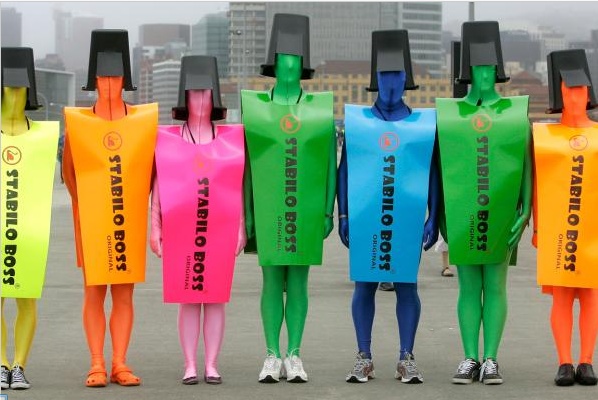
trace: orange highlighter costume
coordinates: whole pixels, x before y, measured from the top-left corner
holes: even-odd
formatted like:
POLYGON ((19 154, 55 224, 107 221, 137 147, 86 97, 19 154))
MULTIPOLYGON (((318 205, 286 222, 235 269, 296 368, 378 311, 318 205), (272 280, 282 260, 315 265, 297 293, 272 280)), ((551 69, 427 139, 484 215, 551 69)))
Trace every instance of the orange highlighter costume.
POLYGON ((78 266, 83 268, 85 286, 83 322, 91 357, 91 366, 86 383, 87 387, 100 387, 108 385, 103 350, 106 322, 104 302, 109 284, 112 296, 112 312, 110 318, 110 330, 113 348, 111 381, 124 386, 136 386, 141 382, 124 363, 133 325, 133 284, 145 280, 145 266, 148 202, 153 161, 153 150, 156 142, 158 109, 157 104, 134 106, 125 104, 122 98, 122 90, 135 90, 130 82, 127 32, 118 30, 97 30, 92 32, 88 85, 85 90, 97 90, 98 99, 92 108, 65 108, 65 122, 66 132, 63 159, 63 176, 72 198, 78 266))
POLYGON ((598 218, 598 124, 588 118, 586 110, 596 106, 584 50, 565 50, 548 54, 550 94, 550 113, 562 112, 561 123, 535 123, 533 127, 535 171, 534 210, 534 234, 533 243, 538 247, 537 266, 537 277, 544 293, 553 294, 551 324, 559 359, 559 367, 555 380, 556 386, 570 386, 576 383, 583 385, 596 385, 598 381, 593 371, 592 361, 598 330, 598 235, 596 229, 598 218), (577 296, 580 304, 579 320, 580 346, 579 362, 576 370, 573 365, 571 350, 573 315, 573 303, 577 296))

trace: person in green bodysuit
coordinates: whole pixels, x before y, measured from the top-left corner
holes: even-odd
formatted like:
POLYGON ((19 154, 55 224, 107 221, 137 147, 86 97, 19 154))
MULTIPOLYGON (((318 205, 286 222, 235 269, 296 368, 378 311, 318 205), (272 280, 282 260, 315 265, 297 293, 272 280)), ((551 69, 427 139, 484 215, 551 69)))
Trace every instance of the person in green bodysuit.
POLYGON ((309 264, 321 264, 321 242, 333 229, 332 216, 335 192, 336 150, 332 111, 332 93, 307 94, 301 89, 300 80, 310 78, 313 73, 309 68, 309 55, 305 42, 309 39, 307 17, 287 14, 276 14, 271 37, 269 63, 262 66, 262 75, 275 77, 276 81, 271 92, 243 91, 243 120, 246 131, 249 157, 247 178, 251 178, 253 184, 245 184, 247 240, 257 239, 257 249, 263 276, 261 311, 267 355, 258 379, 262 383, 274 383, 285 377, 290 382, 308 382, 300 357, 300 349, 308 308, 308 284, 309 264), (283 320, 288 330, 288 342, 286 358, 282 360, 279 342, 283 320), (296 210, 296 224, 294 219, 295 211, 286 212, 277 221, 272 209, 279 206, 282 201, 289 210, 296 210), (276 184, 283 187, 265 187, 264 180, 280 174, 284 177, 276 184), (278 222, 286 236, 282 245, 276 244, 281 234, 268 228, 278 222), (311 241, 303 232, 311 230, 314 225, 321 235, 311 241), (298 146, 293 150, 281 147, 295 140, 298 146), (306 141, 306 135, 318 141, 306 141), (315 170, 320 177, 311 176, 315 170), (309 193, 317 193, 317 200, 309 193), (290 161, 294 170, 288 170, 290 161), (267 165, 262 164, 264 159, 268 159, 267 165), (319 256, 308 255, 319 252, 319 256), (291 127, 287 131, 286 122, 291 127))
POLYGON ((527 97, 500 98, 494 84, 508 80, 504 75, 497 22, 471 22, 463 25, 463 53, 461 57, 461 83, 471 83, 471 88, 463 99, 437 101, 439 113, 438 127, 445 199, 448 235, 447 241, 453 250, 450 255, 457 265, 459 282, 458 317, 465 358, 459 365, 451 382, 459 384, 467 384, 478 378, 485 384, 499 384, 503 382, 496 359, 507 315, 507 273, 510 258, 520 239, 530 217, 532 184, 529 122, 527 118, 527 97), (461 129, 465 135, 475 135, 472 159, 465 164, 449 151, 449 146, 461 147, 462 143, 449 142, 447 131, 461 129), (447 188, 463 184, 456 181, 458 177, 474 180, 473 189, 464 196, 474 197, 471 207, 459 210, 463 198, 457 198, 454 192, 448 193, 447 188), (479 363, 478 352, 480 328, 483 324, 483 364, 479 363), (504 143, 511 138, 519 144, 507 148, 504 143), (455 175, 449 165, 458 165, 462 171, 455 175), (507 192, 512 200, 509 204, 502 200, 507 192), (450 213, 457 216, 456 221, 450 221, 450 213), (457 248, 468 241, 466 250, 457 248), (509 135, 500 135, 507 130, 509 135))

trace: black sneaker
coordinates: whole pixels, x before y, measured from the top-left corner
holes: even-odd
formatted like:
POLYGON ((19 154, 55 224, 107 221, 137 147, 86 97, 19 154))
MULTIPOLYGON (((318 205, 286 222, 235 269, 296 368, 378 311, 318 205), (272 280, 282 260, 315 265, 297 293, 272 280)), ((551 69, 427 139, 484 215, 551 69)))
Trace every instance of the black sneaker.
POLYGON ((11 379, 10 388, 17 390, 29 389, 31 385, 30 384, 25 377, 23 368, 17 364, 12 368, 11 375, 11 379))
POLYGON ((494 360, 489 358, 484 361, 481 367, 480 378, 481 382, 487 385, 497 385, 503 383, 503 379, 498 369, 499 368, 497 362, 494 360))
POLYGON ((592 365, 588 363, 582 363, 578 365, 575 375, 575 381, 581 385, 590 386, 597 385, 598 380, 594 373, 592 365))
POLYGON ((10 371, 8 367, 2 364, 1 369, 1 389, 8 389, 10 386, 11 375, 10 371))
POLYGON ((572 386, 575 381, 575 370, 573 365, 569 363, 559 365, 558 371, 554 380, 557 386, 572 386))
POLYGON ((457 370, 456 374, 452 377, 452 382, 456 384, 470 384, 476 379, 477 379, 480 373, 480 363, 474 359, 468 358, 460 363, 457 370))

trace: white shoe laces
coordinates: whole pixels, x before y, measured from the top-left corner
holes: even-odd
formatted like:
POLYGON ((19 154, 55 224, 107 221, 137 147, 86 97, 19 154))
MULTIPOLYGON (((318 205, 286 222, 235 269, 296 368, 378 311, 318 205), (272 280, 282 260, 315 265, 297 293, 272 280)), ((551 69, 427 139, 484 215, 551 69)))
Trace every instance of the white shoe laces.
POLYGON ((291 368, 289 369, 294 373, 303 372, 302 360, 298 357, 298 356, 295 355, 288 357, 289 363, 291 368))
POLYGON ((458 367, 457 374, 470 374, 471 371, 476 367, 477 363, 477 362, 471 359, 468 359, 461 362, 458 367))
POLYGON ((490 359, 486 359, 488 360, 485 360, 482 366, 480 376, 480 381, 482 381, 485 374, 497 374, 498 372, 498 365, 495 360, 490 359))
POLYGON ((274 370, 276 366, 278 359, 275 355, 269 354, 266 358, 264 362, 264 369, 269 370, 274 370))

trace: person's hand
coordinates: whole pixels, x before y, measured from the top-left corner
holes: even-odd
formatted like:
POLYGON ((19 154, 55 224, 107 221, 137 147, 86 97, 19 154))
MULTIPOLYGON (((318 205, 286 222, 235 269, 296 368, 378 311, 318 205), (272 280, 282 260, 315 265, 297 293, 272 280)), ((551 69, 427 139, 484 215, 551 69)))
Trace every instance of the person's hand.
POLYGON ((510 231, 511 235, 508 241, 508 247, 512 247, 516 246, 519 242, 527 224, 529 217, 525 215, 521 215, 517 220, 513 226, 510 231))
POLYGON ((334 227, 333 220, 334 219, 327 216, 325 217, 324 232, 324 238, 327 238, 330 234, 332 231, 334 227))
POLYGON ((150 246, 152 251, 157 257, 161 258, 162 254, 162 242, 161 231, 157 229, 151 229, 150 240, 150 246))
POLYGON ((245 228, 245 224, 246 223, 242 222, 238 233, 238 240, 235 254, 236 254, 237 257, 242 251, 245 246, 247 241, 247 237, 245 228))
POLYGON ((437 241, 439 235, 437 226, 429 219, 425 222, 424 228, 423 237, 422 241, 425 251, 429 250, 437 241))
POLYGON ((339 228, 338 230, 341 241, 348 249, 349 247, 349 231, 348 218, 340 218, 339 221, 339 228))

